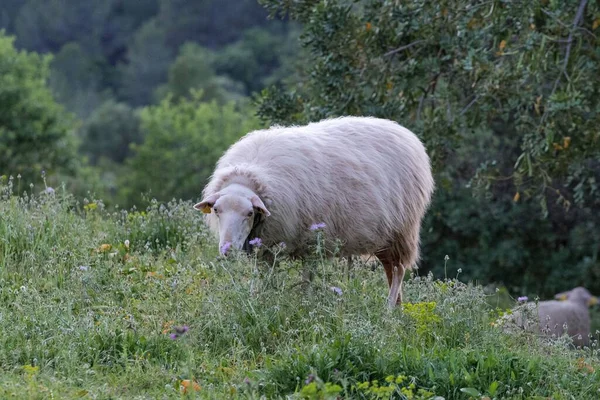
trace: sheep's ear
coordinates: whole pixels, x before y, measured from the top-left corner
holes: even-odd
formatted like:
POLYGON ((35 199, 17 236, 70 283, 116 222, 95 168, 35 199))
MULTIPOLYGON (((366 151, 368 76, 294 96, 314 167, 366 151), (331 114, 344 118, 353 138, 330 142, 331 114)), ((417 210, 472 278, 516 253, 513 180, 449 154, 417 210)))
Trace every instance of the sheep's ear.
POLYGON ((271 214, 266 207, 263 202, 259 197, 255 195, 250 200, 253 206, 257 209, 267 217, 271 215, 271 214))
POLYGON ((563 301, 567 300, 567 298, 568 292, 561 292, 563 293, 559 293, 554 296, 555 298, 555 299, 563 301))
POLYGON ((220 196, 218 192, 207 197, 200 202, 194 205, 193 208, 204 213, 211 213, 212 208, 214 204, 220 196))
POLYGON ((594 296, 593 296, 589 299, 588 304, 590 306, 591 306, 595 305, 599 303, 598 297, 594 296))

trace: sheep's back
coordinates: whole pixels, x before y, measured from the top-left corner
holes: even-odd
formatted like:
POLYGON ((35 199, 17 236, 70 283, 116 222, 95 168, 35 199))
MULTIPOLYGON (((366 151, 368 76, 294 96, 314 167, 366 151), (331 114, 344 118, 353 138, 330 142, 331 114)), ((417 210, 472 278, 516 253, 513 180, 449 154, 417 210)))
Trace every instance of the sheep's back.
POLYGON ((420 221, 430 200, 433 184, 429 159, 422 144, 414 134, 395 123, 382 119, 346 117, 312 124, 304 127, 274 128, 250 133, 231 147, 220 160, 217 167, 242 166, 258 173, 266 188, 266 195, 272 215, 266 222, 263 229, 264 239, 299 244, 309 241, 308 227, 313 223, 324 222, 326 234, 341 239, 352 253, 374 251, 386 245, 400 233, 420 221))
POLYGON ((539 309, 540 329, 551 335, 561 336, 564 332, 563 325, 567 323, 567 334, 575 338, 575 342, 578 342, 578 335, 582 335, 582 341, 586 344, 590 326, 589 311, 587 306, 582 306, 576 303, 569 301, 552 301, 539 302, 539 309))

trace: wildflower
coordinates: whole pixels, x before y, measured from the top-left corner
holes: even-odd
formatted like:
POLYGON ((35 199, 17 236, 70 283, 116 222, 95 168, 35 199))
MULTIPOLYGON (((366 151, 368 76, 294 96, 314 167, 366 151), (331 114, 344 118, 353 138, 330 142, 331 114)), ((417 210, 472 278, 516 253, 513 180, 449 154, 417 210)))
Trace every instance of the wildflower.
POLYGON ((286 247, 286 243, 284 242, 280 242, 279 245, 280 248, 285 249, 286 247))
POLYGON ((82 265, 80 267, 79 265, 79 270, 84 271, 88 271, 89 267, 90 266, 82 265))
POLYGON ((522 297, 518 297, 517 301, 520 303, 522 302, 526 302, 528 301, 528 297, 526 296, 520 296, 522 297))
POLYGON ((124 243, 125 246, 128 250, 130 246, 130 242, 129 240, 125 240, 124 243))
POLYGON ((108 244, 103 244, 96 250, 99 252, 106 252, 112 249, 112 245, 108 244))
POLYGON ((245 384, 250 385, 251 383, 250 379, 247 377, 245 377, 244 382, 245 384))
POLYGON ((314 377, 315 378, 313 374, 309 374, 306 380, 305 379, 305 384, 307 385, 314 381, 314 377))
POLYGON ((310 230, 313 231, 314 231, 325 228, 326 224, 322 222, 320 223, 313 224, 310 226, 310 230))
POLYGON ((333 286, 332 285, 329 289, 333 291, 336 294, 340 296, 344 293, 342 291, 341 288, 333 286))
POLYGON ((226 242, 221 246, 220 251, 222 255, 226 254, 229 250, 232 244, 231 242, 226 242))
POLYGON ((251 245, 256 247, 260 247, 262 244, 262 240, 259 238, 257 237, 247 242, 251 245))
POLYGON ((175 340, 184 335, 189 329, 190 328, 186 325, 179 327, 176 326, 172 328, 176 331, 168 336, 173 340, 175 340))
POLYGON ((180 389, 183 394, 186 394, 189 390, 193 391, 197 391, 201 390, 201 386, 195 381, 192 381, 188 379, 186 379, 181 381, 180 386, 181 384, 180 389))
POLYGON ((186 333, 189 329, 190 328, 186 325, 185 325, 181 327, 175 327, 175 331, 176 330, 178 334, 182 334, 186 333))
POLYGON ((55 192, 55 190, 51 187, 46 187, 45 192, 47 194, 54 194, 55 192))

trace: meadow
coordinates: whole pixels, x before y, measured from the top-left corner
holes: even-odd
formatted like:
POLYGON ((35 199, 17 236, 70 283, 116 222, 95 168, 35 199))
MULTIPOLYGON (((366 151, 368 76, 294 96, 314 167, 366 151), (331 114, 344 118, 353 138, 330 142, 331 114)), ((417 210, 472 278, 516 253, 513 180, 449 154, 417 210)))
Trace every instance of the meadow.
POLYGON ((301 265, 284 258, 282 248, 272 249, 278 264, 264 265, 254 256, 239 255, 226 260, 218 255, 216 243, 202 225, 202 217, 188 201, 154 202, 146 210, 107 210, 101 201, 92 198, 79 202, 62 189, 28 188, 17 196, 16 184, 5 181, 0 191, 0 399, 173 399, 177 398, 438 399, 595 399, 600 398, 600 360, 595 333, 591 348, 572 350, 566 337, 550 341, 522 332, 504 333, 493 323, 501 313, 497 295, 458 280, 448 259, 448 277, 412 276, 404 284, 404 307, 386 310, 387 285, 381 267, 323 257, 318 246, 306 264, 316 275, 309 287, 300 285, 301 265))

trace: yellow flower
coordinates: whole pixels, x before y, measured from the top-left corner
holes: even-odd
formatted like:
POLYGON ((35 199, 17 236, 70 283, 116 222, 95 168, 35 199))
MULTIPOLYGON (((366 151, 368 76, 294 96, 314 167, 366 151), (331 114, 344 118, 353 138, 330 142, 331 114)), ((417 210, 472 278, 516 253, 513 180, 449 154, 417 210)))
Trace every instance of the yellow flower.
POLYGON ((33 366, 29 364, 23 366, 23 370, 26 374, 31 376, 32 375, 36 374, 39 370, 39 366, 33 366))
POLYGON ((103 244, 96 250, 99 252, 106 252, 112 249, 112 245, 110 244, 103 244))

